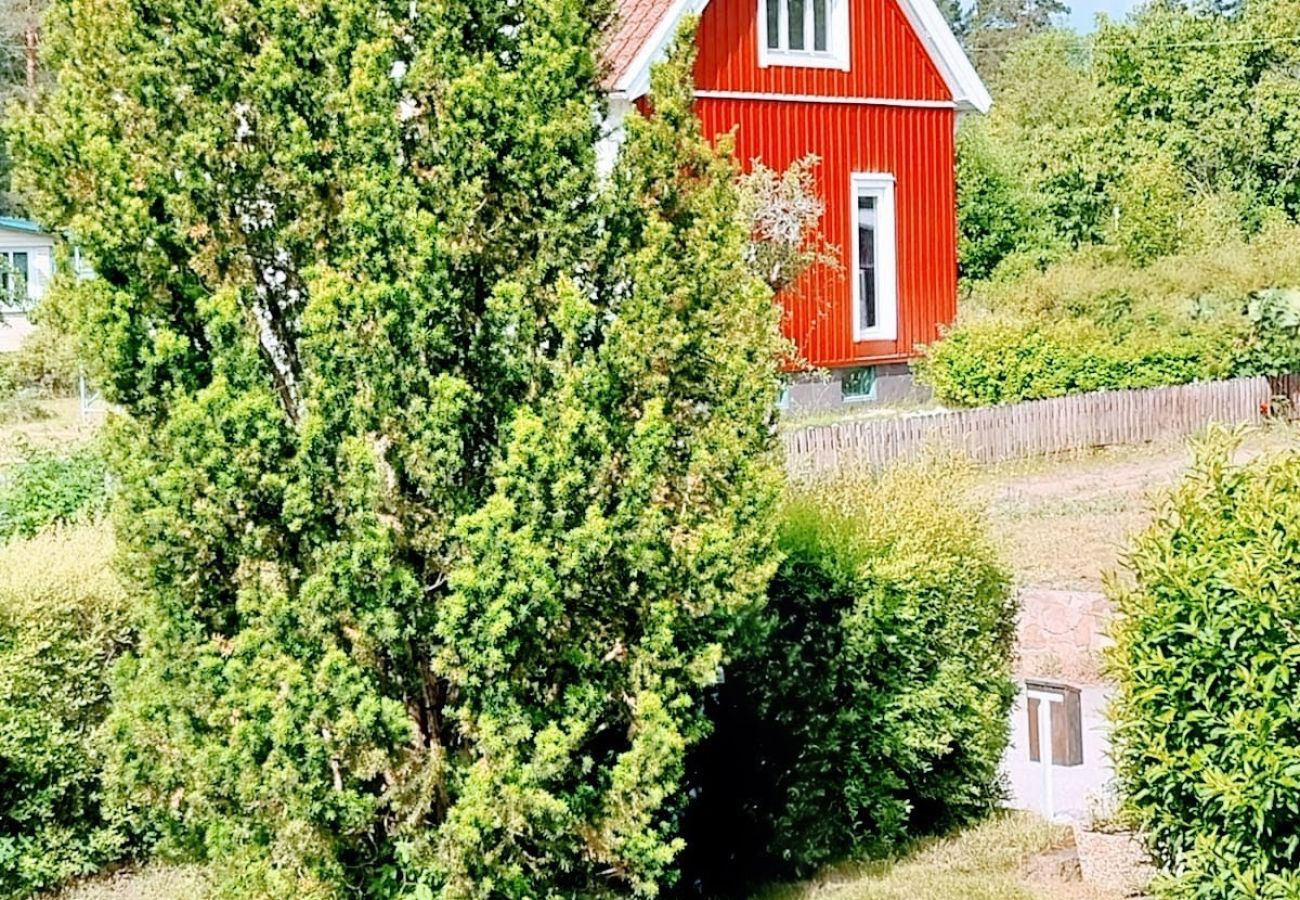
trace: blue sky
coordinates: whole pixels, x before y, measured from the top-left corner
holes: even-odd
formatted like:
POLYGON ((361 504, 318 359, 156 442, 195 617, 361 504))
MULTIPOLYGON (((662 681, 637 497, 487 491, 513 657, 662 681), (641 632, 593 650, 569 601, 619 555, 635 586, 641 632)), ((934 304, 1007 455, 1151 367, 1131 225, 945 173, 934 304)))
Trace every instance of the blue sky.
POLYGON ((1095 15, 1100 12, 1105 12, 1113 19, 1121 19, 1135 4, 1134 0, 1072 0, 1066 0, 1072 11, 1067 23, 1072 27, 1081 32, 1089 32, 1093 30, 1095 15))

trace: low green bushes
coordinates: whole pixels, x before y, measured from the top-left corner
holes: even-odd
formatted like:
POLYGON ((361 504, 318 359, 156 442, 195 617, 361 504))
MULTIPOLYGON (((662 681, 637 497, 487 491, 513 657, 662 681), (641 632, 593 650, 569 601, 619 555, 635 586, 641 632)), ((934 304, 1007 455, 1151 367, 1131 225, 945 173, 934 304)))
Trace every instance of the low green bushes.
POLYGON ((1008 262, 995 279, 970 285, 959 323, 929 348, 917 367, 920 379, 933 387, 939 400, 954 406, 997 405, 1091 391, 1152 387, 1246 375, 1273 374, 1300 368, 1300 301, 1286 285, 1300 285, 1300 227, 1273 226, 1254 239, 1161 259, 1144 269, 1096 249, 1080 251, 1041 270, 1016 271, 1008 262))
POLYGON ((92 442, 64 450, 23 447, 21 458, 16 462, 0 469, 0 542, 15 537, 30 537, 51 526, 91 520, 103 513, 107 503, 107 466, 97 443, 92 442))
POLYGON ((769 591, 769 606, 751 631, 752 652, 732 667, 710 706, 716 731, 693 758, 692 780, 696 797, 687 829, 686 880, 705 892, 739 892, 751 880, 803 874, 825 862, 962 823, 988 810, 999 794, 997 767, 1007 741, 1007 718, 1014 691, 1009 672, 1015 613, 1009 580, 986 536, 980 512, 961 496, 959 473, 941 465, 900 469, 880 478, 794 491, 785 508, 780 536, 785 559, 769 591))
POLYGON ((1119 690, 1113 706, 1114 758, 1124 793, 1168 876, 1161 887, 1167 896, 1192 898, 1295 897, 1300 893, 1300 454, 1293 452, 1238 466, 1230 462, 1234 441, 1220 434, 1198 448, 1192 472, 1165 504, 1152 528, 1138 539, 1129 559, 1136 585, 1111 590, 1118 612, 1109 664, 1119 690))
POLYGON ((111 569, 113 542, 106 526, 47 532, 31 540, 13 541, 0 549, 0 799, 0 897, 22 896, 92 871, 121 855, 125 840, 124 831, 100 805, 100 761, 95 734, 109 705, 108 671, 129 639, 126 597, 111 569))
POLYGON ((987 319, 956 328, 932 348, 918 367, 920 378, 933 387, 940 401, 954 406, 987 406, 1101 390, 1143 388, 1228 377, 1237 371, 1237 348, 1244 345, 1245 335, 1210 325, 1185 329, 1181 334, 1144 330, 1117 337, 1098 325, 1078 320, 1045 322, 1004 319, 987 319))

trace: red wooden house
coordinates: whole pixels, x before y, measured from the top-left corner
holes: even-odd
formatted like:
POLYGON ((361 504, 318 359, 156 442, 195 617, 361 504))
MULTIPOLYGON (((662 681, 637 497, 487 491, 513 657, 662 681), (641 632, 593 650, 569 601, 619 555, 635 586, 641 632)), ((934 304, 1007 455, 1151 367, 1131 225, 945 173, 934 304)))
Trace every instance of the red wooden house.
POLYGON ((906 362, 956 316, 955 128, 960 112, 987 110, 991 99, 933 0, 619 0, 619 17, 607 43, 612 133, 605 152, 616 152, 620 119, 649 89, 650 66, 664 54, 685 14, 700 13, 696 75, 698 111, 707 134, 736 131, 737 154, 780 169, 811 153, 822 159, 817 175, 825 211, 822 234, 842 252, 842 272, 821 267, 785 296, 787 331, 810 364, 833 372, 830 385, 801 389, 801 406, 875 397, 899 386, 887 376, 906 372, 906 362))

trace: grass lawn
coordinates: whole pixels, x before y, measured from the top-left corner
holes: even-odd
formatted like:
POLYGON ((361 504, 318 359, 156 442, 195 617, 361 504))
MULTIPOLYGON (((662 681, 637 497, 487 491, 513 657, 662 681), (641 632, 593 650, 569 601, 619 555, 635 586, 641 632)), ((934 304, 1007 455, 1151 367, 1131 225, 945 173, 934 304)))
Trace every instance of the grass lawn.
POLYGON ((755 900, 1118 900, 1119 895, 1101 892, 1081 883, 1027 874, 1025 863, 1035 855, 1068 846, 1071 832, 1028 814, 1008 813, 952 836, 919 843, 912 851, 894 860, 839 866, 806 883, 769 888, 755 900))

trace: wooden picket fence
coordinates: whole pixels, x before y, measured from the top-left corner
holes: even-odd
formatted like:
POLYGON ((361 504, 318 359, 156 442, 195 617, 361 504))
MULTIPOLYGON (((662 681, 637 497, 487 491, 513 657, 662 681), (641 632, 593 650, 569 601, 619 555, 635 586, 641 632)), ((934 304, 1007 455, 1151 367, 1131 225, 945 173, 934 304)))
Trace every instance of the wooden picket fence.
POLYGON ((997 407, 934 412, 805 427, 785 435, 788 471, 795 477, 816 477, 864 467, 878 467, 932 450, 954 450, 979 463, 993 463, 1049 454, 1188 437, 1215 423, 1229 425, 1256 424, 1271 416, 1295 416, 1300 407, 1300 374, 1270 378, 1246 378, 1151 389, 1099 392, 997 407))

